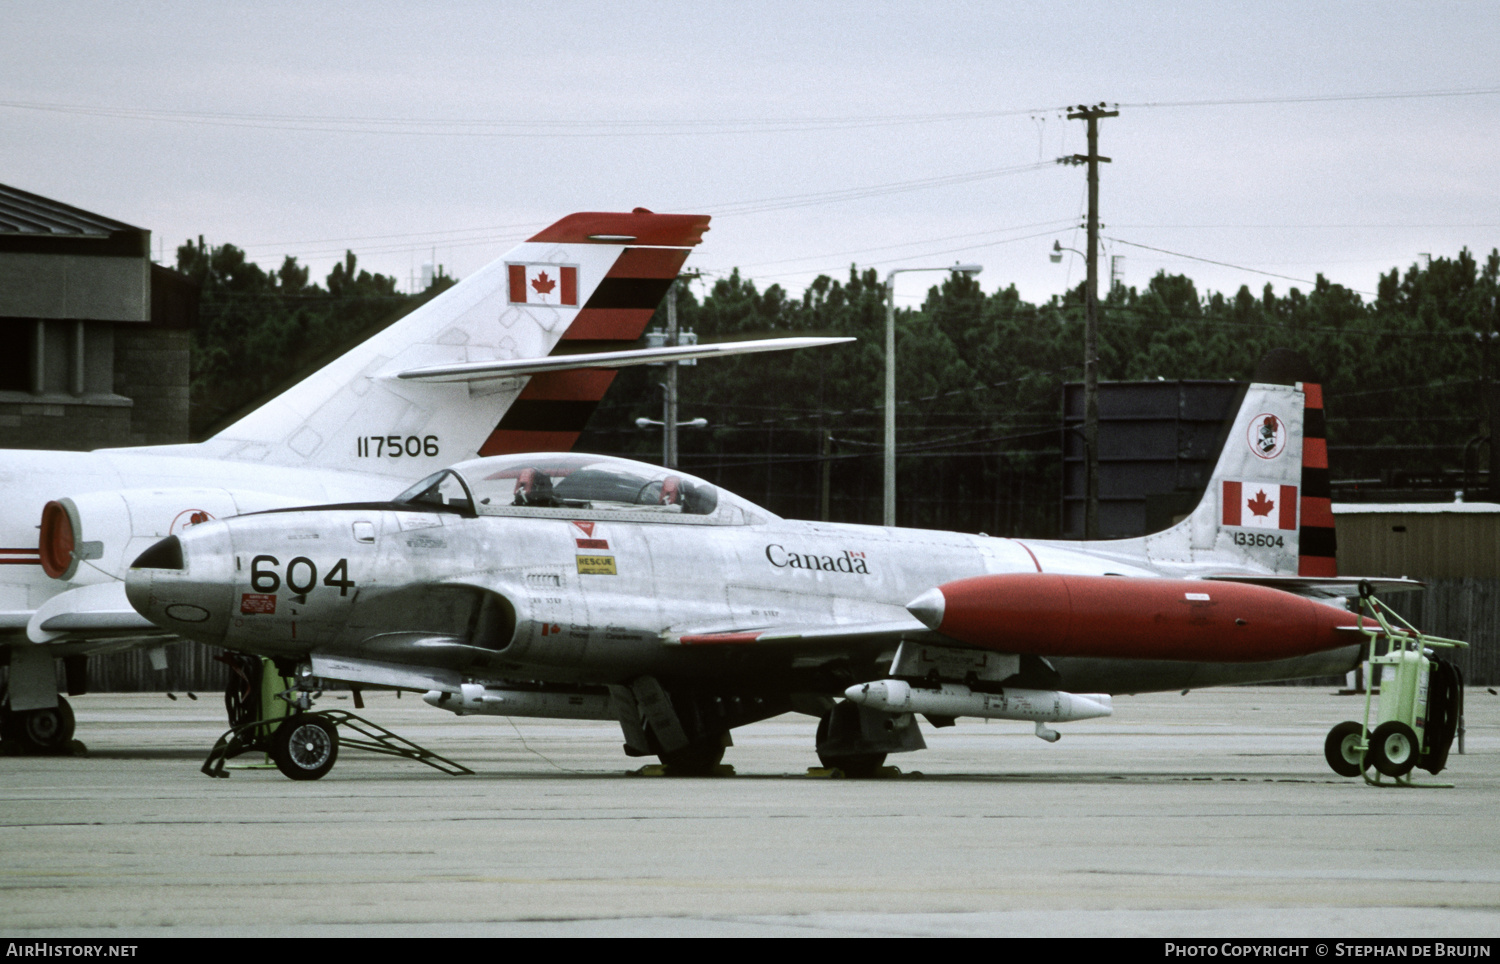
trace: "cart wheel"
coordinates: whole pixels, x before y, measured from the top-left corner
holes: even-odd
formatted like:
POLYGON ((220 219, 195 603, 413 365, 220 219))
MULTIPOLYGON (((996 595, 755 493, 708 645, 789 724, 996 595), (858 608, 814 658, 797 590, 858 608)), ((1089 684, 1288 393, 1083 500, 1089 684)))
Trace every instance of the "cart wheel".
POLYGON ((316 780, 327 774, 336 762, 338 751, 338 739, 335 727, 321 719, 298 715, 289 718, 276 730, 272 738, 271 755, 279 770, 292 780, 316 780))
POLYGON ((1416 763, 1420 752, 1416 735, 1410 726, 1398 720, 1391 720, 1379 725, 1372 734, 1368 756, 1378 772, 1394 778, 1403 776, 1410 772, 1416 763))
MULTIPOLYGON (((1325 741, 1325 758, 1334 772, 1343 777, 1358 777, 1361 772, 1361 754, 1359 749, 1363 735, 1363 727, 1359 722, 1347 721, 1335 726, 1330 730, 1325 741)), ((1367 757, 1365 765, 1369 767, 1370 761, 1367 757)))

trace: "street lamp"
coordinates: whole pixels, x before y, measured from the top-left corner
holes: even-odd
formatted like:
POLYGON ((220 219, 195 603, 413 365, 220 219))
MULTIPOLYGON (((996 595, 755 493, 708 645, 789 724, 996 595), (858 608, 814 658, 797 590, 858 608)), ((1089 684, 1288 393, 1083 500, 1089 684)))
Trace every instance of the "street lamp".
MULTIPOLYGON (((643 417, 639 417, 634 421, 638 429, 644 429, 655 426, 663 426, 663 466, 670 468, 675 468, 677 459, 672 444, 671 434, 665 431, 668 422, 664 420, 656 420, 643 417)), ((705 418, 699 417, 686 421, 675 421, 675 427, 702 428, 707 427, 708 423, 705 418)))
POLYGON ((898 273, 925 271, 945 271, 957 274, 976 275, 982 271, 982 266, 977 264, 956 264, 946 267, 898 268, 888 272, 886 282, 885 407, 885 424, 883 525, 890 527, 895 525, 895 494, 896 490, 895 453, 896 436, 895 419, 895 324, 894 279, 898 273))

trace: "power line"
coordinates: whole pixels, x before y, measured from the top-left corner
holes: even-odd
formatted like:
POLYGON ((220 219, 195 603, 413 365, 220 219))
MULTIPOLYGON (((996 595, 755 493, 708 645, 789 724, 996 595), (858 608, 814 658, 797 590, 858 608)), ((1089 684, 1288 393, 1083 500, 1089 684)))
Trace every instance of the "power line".
POLYGON ((1170 101, 1155 101, 1116 104, 1111 106, 1130 108, 1168 108, 1266 105, 1419 99, 1480 96, 1500 94, 1500 86, 1436 89, 1409 91, 1331 94, 1321 95, 1294 95, 1278 97, 1243 98, 1170 101))
POLYGON ((0 108, 139 121, 237 128, 407 136, 510 138, 540 138, 667 137, 815 132, 977 121, 1047 112, 1053 108, 1007 109, 903 115, 857 115, 807 118, 785 117, 750 119, 585 119, 505 121, 492 119, 446 118, 396 118, 350 115, 270 114, 158 109, 4 100, 0 108))
MULTIPOLYGON (((489 118, 380 117, 368 115, 326 115, 180 110, 13 100, 0 100, 0 108, 49 113, 177 124, 319 132, 419 136, 533 138, 665 137, 809 132, 985 121, 1000 118, 1044 115, 1069 110, 1066 106, 1015 108, 915 114, 891 114, 800 117, 665 119, 577 119, 508 121, 489 118)), ((1148 101, 1110 104, 1114 107, 1153 109, 1402 100, 1484 96, 1500 93, 1500 87, 1483 87, 1168 101, 1148 101)))
MULTIPOLYGON (((1111 242, 1144 249, 1187 259, 1286 280, 1294 281, 1304 284, 1316 286, 1316 281, 1284 275, 1263 270, 1169 250, 1116 238, 1106 238, 1111 242)), ((1376 293, 1359 289, 1347 288, 1360 294, 1376 296, 1376 293)))

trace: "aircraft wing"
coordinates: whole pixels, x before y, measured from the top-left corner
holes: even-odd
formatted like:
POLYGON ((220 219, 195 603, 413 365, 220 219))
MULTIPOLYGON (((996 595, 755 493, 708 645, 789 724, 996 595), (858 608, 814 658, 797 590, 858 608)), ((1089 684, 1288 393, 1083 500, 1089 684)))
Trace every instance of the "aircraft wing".
POLYGON ((49 643, 127 637, 134 638, 171 636, 143 617, 133 608, 126 597, 124 582, 110 582, 79 587, 59 594, 44 602, 26 621, 27 637, 34 643, 49 643))
POLYGON ((432 382, 466 382, 588 368, 606 369, 665 363, 693 359, 826 346, 854 341, 853 337, 787 337, 700 345, 686 345, 517 359, 479 361, 417 368, 396 373, 399 379, 432 382))
POLYGON ((1202 577, 1209 580, 1265 586, 1300 595, 1332 598, 1359 596, 1363 585, 1367 585, 1378 594, 1412 591, 1425 588, 1425 583, 1407 578, 1371 577, 1346 576, 1342 577, 1317 577, 1259 574, 1218 574, 1202 577))

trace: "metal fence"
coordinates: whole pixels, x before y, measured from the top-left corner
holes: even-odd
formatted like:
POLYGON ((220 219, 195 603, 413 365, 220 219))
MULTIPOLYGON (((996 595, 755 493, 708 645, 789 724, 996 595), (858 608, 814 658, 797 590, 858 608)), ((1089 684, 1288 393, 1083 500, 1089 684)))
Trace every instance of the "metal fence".
POLYGON ((1491 686, 1500 684, 1500 590, 1500 580, 1465 578, 1427 580, 1428 586, 1425 591, 1393 595, 1384 600, 1424 633, 1463 640, 1470 644, 1468 648, 1443 652, 1442 656, 1456 663, 1463 673, 1465 684, 1491 686))
POLYGON ((192 692, 222 693, 229 681, 227 666, 213 658, 221 649, 191 640, 181 640, 167 645, 168 667, 165 671, 153 670, 147 650, 141 649, 91 657, 89 667, 89 686, 91 691, 102 692, 192 692))

